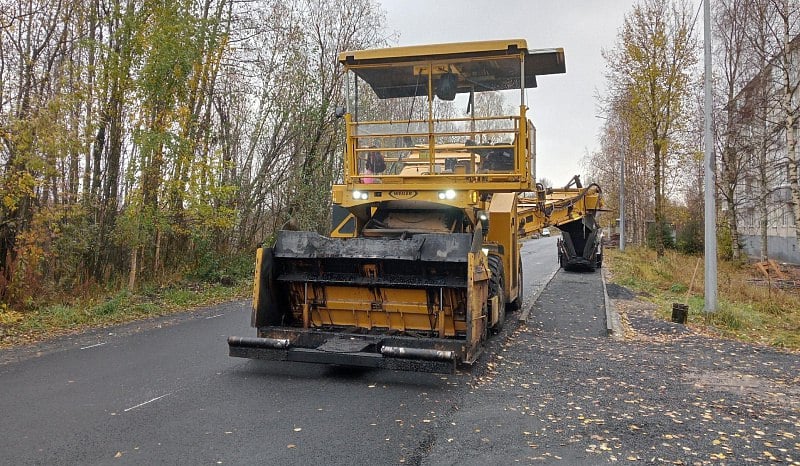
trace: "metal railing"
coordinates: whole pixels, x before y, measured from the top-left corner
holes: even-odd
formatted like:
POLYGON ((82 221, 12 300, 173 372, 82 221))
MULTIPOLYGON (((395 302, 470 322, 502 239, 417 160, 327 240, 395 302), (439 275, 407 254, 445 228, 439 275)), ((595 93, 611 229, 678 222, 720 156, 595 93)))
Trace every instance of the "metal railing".
POLYGON ((523 109, 521 116, 512 116, 407 120, 347 121, 348 148, 347 172, 347 184, 358 184, 422 182, 438 182, 445 176, 449 181, 467 183, 501 181, 516 183, 526 183, 529 176, 529 147, 526 128, 523 109))

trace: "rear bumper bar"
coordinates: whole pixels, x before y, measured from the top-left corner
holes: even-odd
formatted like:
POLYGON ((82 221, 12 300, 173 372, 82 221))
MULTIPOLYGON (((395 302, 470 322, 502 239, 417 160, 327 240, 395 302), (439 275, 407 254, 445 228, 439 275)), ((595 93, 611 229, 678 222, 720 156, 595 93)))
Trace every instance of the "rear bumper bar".
POLYGON ((298 362, 387 369, 396 370, 453 374, 461 358, 463 341, 428 338, 394 337, 383 338, 374 336, 311 331, 306 332, 286 329, 285 334, 276 337, 254 338, 232 336, 228 338, 229 356, 275 361, 298 362), (348 351, 347 347, 349 342, 355 342, 356 351, 348 351))

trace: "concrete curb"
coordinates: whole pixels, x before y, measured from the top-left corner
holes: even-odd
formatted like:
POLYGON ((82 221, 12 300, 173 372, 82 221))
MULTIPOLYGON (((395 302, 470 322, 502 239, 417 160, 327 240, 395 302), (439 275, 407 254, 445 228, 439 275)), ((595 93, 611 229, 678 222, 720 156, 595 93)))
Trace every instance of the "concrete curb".
POLYGON ((620 317, 618 313, 611 302, 607 292, 605 269, 601 267, 601 279, 603 287, 604 303, 606 318, 606 324, 608 335, 617 340, 621 340, 624 337, 622 329, 620 317))
POLYGON ((526 307, 520 315, 519 320, 521 322, 527 322, 528 317, 530 312, 538 299, 540 295, 549 284, 555 276, 561 269, 559 265, 546 280, 543 286, 536 291, 533 295, 530 300, 530 305, 526 307))

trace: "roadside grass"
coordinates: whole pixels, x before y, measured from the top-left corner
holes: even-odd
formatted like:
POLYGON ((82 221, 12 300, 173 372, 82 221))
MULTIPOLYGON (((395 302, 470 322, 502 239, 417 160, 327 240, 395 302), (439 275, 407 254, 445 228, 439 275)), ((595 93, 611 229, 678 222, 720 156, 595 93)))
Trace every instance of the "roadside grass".
POLYGON ((653 250, 630 247, 623 253, 615 249, 606 249, 606 263, 611 273, 610 281, 628 288, 638 293, 638 298, 657 304, 659 317, 670 320, 673 303, 684 303, 689 305, 689 325, 707 328, 730 338, 794 350, 800 350, 800 291, 790 289, 784 290, 753 283, 750 279, 759 278, 752 265, 718 261, 718 309, 713 313, 704 313, 704 266, 702 257, 685 255, 672 251, 666 251, 665 256, 659 259, 653 250))
POLYGON ((228 287, 217 283, 191 282, 181 282, 166 286, 147 284, 134 293, 124 290, 104 295, 100 297, 76 299, 69 303, 59 303, 23 311, 14 310, 4 304, 0 304, 0 348, 32 343, 45 340, 53 337, 82 331, 90 328, 107 326, 176 313, 249 296, 252 285, 251 281, 242 279, 228 287))

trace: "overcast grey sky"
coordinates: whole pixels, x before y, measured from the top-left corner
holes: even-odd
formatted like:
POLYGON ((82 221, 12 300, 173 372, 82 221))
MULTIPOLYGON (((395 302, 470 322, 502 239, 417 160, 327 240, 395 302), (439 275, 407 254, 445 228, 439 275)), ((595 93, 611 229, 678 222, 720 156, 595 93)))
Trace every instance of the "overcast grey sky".
POLYGON ((528 105, 532 111, 529 115, 537 129, 537 176, 549 178, 557 186, 563 185, 575 174, 584 173, 581 161, 587 151, 593 151, 597 146, 597 134, 603 120, 597 118, 597 91, 605 92, 605 62, 601 55, 601 48, 612 49, 625 15, 632 7, 634 0, 422 0, 379 0, 387 14, 388 27, 399 35, 397 45, 409 45, 517 38, 526 39, 529 49, 564 47, 567 74, 538 77, 538 88, 528 91, 528 105))

